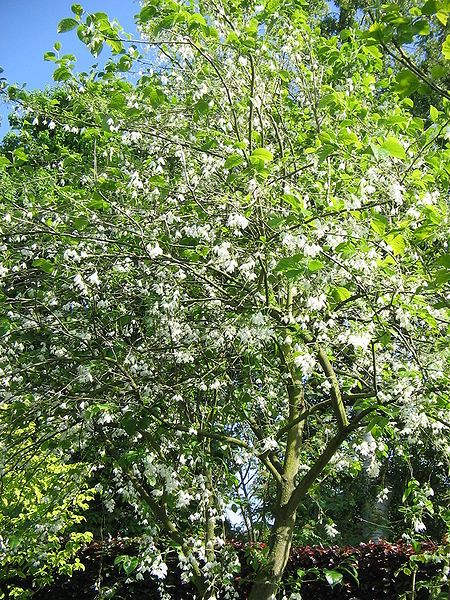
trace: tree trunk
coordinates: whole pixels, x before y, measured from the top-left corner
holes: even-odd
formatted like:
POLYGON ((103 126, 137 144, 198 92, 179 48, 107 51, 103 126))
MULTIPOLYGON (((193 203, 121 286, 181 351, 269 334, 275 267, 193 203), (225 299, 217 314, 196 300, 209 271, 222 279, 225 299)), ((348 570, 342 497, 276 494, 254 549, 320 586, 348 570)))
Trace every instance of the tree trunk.
POLYGON ((274 523, 269 546, 268 562, 261 569, 250 593, 249 600, 271 600, 275 598, 287 563, 289 558, 292 542, 293 533, 295 525, 296 513, 290 514, 286 506, 282 506, 279 510, 274 523))

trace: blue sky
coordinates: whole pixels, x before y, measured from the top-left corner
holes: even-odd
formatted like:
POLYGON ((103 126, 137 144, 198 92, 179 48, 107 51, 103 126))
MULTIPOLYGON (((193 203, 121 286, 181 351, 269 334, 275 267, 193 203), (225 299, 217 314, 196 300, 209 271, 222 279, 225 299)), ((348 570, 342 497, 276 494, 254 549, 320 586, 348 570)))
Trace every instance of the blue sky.
MULTIPOLYGON (((47 84, 52 84, 53 63, 43 61, 44 52, 51 50, 55 40, 62 43, 61 54, 74 54, 77 58, 76 71, 86 70, 96 61, 78 39, 75 31, 57 35, 57 25, 61 19, 72 15, 70 7, 75 0, 0 0, 0 65, 4 70, 0 77, 6 77, 9 83, 26 84, 26 89, 44 88, 47 84)), ((134 34, 135 30, 133 15, 139 11, 138 0, 76 0, 88 12, 102 11, 107 13, 111 18, 116 18, 125 30, 134 34)), ((7 130, 7 107, 0 103, 0 140, 7 130)))

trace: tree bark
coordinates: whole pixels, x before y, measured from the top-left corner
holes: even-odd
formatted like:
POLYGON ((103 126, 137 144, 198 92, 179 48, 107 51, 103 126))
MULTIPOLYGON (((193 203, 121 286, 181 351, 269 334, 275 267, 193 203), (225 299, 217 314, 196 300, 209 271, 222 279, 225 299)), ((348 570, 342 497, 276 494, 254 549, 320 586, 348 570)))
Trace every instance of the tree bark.
POLYGON ((279 511, 276 517, 271 536, 269 547, 268 562, 262 569, 252 588, 249 598, 249 600, 273 600, 276 596, 286 565, 288 561, 292 544, 292 540, 296 517, 296 513, 292 513, 288 512, 287 507, 283 506, 279 511))

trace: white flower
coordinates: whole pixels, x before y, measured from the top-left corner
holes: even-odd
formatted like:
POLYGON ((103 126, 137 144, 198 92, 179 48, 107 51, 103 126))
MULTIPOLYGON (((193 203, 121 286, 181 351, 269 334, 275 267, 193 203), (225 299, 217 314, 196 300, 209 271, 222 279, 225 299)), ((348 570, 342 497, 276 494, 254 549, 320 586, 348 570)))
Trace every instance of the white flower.
POLYGON ((310 375, 314 370, 315 365, 316 361, 313 355, 306 353, 300 353, 294 356, 294 362, 295 366, 301 369, 303 375, 310 375))
POLYGON ((264 316, 260 311, 252 316, 252 323, 257 326, 261 326, 265 324, 265 318, 264 316))
POLYGON ((377 504, 382 505, 388 500, 390 491, 390 488, 386 487, 381 490, 377 496, 376 500, 377 504))
POLYGON ((75 285, 83 294, 87 292, 87 287, 81 275, 82 274, 77 274, 74 278, 73 280, 75 285))
POLYGON ((376 442, 371 432, 369 432, 363 437, 365 437, 364 441, 359 445, 359 451, 361 455, 365 457, 372 457, 376 450, 376 442))
POLYGON ((67 249, 66 251, 65 249, 63 256, 64 260, 68 260, 72 259, 75 262, 79 262, 81 261, 81 257, 79 255, 76 251, 76 250, 71 249, 67 249))
POLYGON ((183 491, 179 491, 178 496, 177 503, 177 507, 179 508, 183 508, 187 506, 188 506, 192 499, 192 496, 188 493, 183 491))
POLYGON ((421 532, 426 531, 426 527, 422 520, 418 519, 420 518, 415 517, 412 521, 413 527, 416 532, 421 532))
POLYGON ((397 205, 399 205, 403 204, 403 194, 404 188, 400 183, 396 182, 395 182, 390 185, 389 190, 391 198, 392 198, 397 205))
POLYGON ((93 285, 99 286, 100 284, 100 279, 99 279, 97 271, 95 271, 88 277, 88 281, 93 285))
POLYGON ((159 245, 157 241, 154 245, 150 244, 146 245, 146 249, 151 259, 153 259, 163 254, 163 251, 159 245))
POLYGON ((67 350, 63 347, 61 348, 56 348, 54 351, 55 356, 59 358, 65 357, 68 356, 67 350))
POLYGON ((325 526, 325 530, 328 536, 332 538, 337 537, 335 536, 339 535, 339 530, 337 529, 335 524, 331 522, 332 523, 327 523, 325 526))
POLYGON ((319 310, 323 308, 326 304, 326 297, 323 293, 317 297, 311 296, 313 297, 309 297, 306 303, 307 307, 313 310, 319 310))
POLYGON ((303 251, 305 256, 312 257, 314 258, 315 256, 319 255, 322 250, 322 249, 319 245, 315 244, 305 244, 303 247, 303 251))
POLYGON ((51 130, 55 129, 56 125, 54 121, 53 120, 49 122, 48 126, 50 130, 51 130))
POLYGON ((166 576, 168 572, 168 568, 166 564, 162 561, 161 557, 157 557, 153 563, 152 562, 151 571, 152 575, 158 578, 159 579, 164 579, 166 576))
POLYGON ((90 371, 87 367, 83 365, 79 365, 77 369, 78 373, 78 378, 80 382, 85 383, 89 383, 93 381, 93 377, 90 371))
POLYGON ((277 441, 271 438, 268 438, 264 440, 263 447, 263 452, 268 452, 266 451, 274 450, 278 448, 278 444, 277 441))
POLYGON ((101 424, 107 424, 112 422, 113 420, 113 416, 108 412, 103 412, 98 421, 101 424))
POLYGON ((371 339, 371 338, 370 334, 366 333, 362 333, 358 334, 351 334, 348 339, 349 343, 355 347, 355 348, 359 347, 363 349, 367 349, 370 343, 371 339))
POLYGON ((380 467, 378 462, 377 461, 375 456, 373 456, 371 460, 369 465, 367 467, 367 475, 371 478, 375 478, 379 476, 380 471, 380 467))
POLYGON ((249 222, 245 216, 236 213, 229 216, 227 224, 229 225, 227 226, 237 229, 244 229, 248 226, 249 222))

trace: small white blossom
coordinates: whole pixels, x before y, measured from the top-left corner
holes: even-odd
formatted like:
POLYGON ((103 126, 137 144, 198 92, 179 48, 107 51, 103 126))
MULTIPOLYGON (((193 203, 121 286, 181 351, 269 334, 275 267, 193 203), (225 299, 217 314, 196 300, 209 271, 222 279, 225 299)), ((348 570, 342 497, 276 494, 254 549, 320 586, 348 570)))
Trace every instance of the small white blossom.
POLYGON ((325 530, 327 534, 330 538, 333 538, 339 535, 339 531, 334 523, 327 523, 325 526, 325 530))
POLYGON ((353 345, 356 348, 362 348, 363 350, 367 349, 370 344, 371 340, 371 335, 368 333, 360 333, 358 334, 351 334, 348 339, 349 343, 353 345))
POLYGON ((88 278, 89 283, 90 283, 93 285, 99 286, 100 284, 100 279, 99 279, 97 271, 94 271, 88 278))
POLYGON ((412 523, 413 527, 416 532, 422 532, 427 530, 426 526, 421 519, 420 519, 416 517, 414 519, 413 517, 412 523))
POLYGON ((87 288, 86 283, 85 283, 81 274, 77 274, 74 278, 73 280, 75 285, 79 290, 80 292, 84 294, 87 292, 87 288))
POLYGON ((150 258, 153 259, 163 254, 163 251, 159 245, 157 241, 154 245, 150 244, 146 245, 146 249, 150 258))
POLYGON ((231 227, 235 229, 244 229, 249 225, 249 221, 248 220, 245 216, 238 214, 232 214, 228 219, 227 223, 229 227, 231 227))
POLYGON ((261 326, 265 324, 265 318, 264 316, 260 311, 252 316, 252 323, 257 326, 261 326))
POLYGON ((312 296, 307 299, 306 306, 311 309, 314 310, 320 310, 326 306, 326 295, 322 294, 316 297, 312 296))

